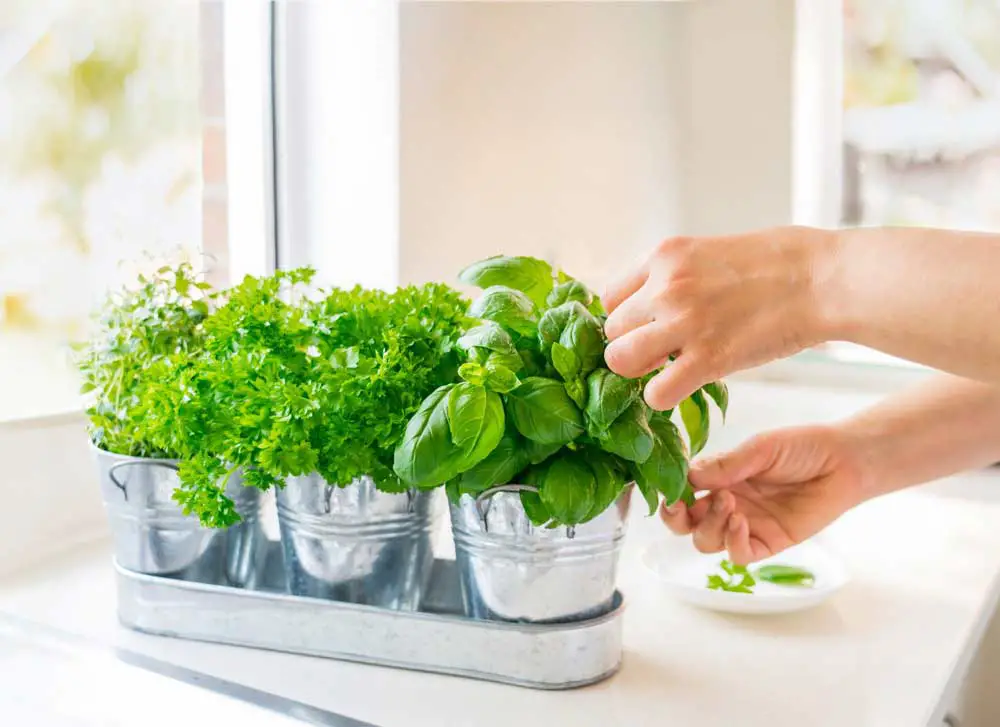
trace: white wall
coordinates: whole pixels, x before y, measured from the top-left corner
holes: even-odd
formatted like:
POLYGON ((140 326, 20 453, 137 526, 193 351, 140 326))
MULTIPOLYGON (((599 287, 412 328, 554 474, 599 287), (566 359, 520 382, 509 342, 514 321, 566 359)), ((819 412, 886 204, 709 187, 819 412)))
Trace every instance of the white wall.
POLYGON ((493 253, 523 253, 549 257, 597 286, 634 256, 664 236, 732 231, 788 222, 791 216, 791 112, 794 0, 695 0, 681 3, 410 3, 401 7, 401 279, 405 282, 452 278, 464 264, 493 253))
POLYGON ((680 228, 680 181, 676 172, 682 97, 683 6, 673 3, 562 3, 540 4, 462 3, 403 4, 401 22, 401 280, 453 279, 459 268, 485 255, 525 253, 548 257, 580 277, 598 283, 627 257, 680 228))
POLYGON ((792 106, 795 0, 695 0, 685 7, 687 24, 685 34, 686 122, 682 136, 685 153, 682 164, 684 229, 688 234, 719 234, 789 223, 792 216, 792 106))

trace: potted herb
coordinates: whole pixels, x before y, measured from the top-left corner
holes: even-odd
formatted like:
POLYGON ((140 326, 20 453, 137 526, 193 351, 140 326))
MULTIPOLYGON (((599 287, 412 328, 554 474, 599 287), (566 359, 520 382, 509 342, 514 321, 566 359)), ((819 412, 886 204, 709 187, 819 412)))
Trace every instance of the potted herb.
POLYGON ((316 457, 312 475, 292 477, 278 493, 278 513, 289 586, 294 593, 403 609, 416 609, 432 563, 431 533, 437 512, 434 493, 411 488, 392 471, 393 453, 408 421, 426 395, 455 376, 459 360, 455 344, 464 327, 466 302, 447 286, 432 284, 387 292, 375 290, 333 290, 311 307, 314 354, 308 368, 317 414, 310 431, 310 447, 316 457))
POLYGON ((103 497, 112 530, 117 561, 123 568, 149 574, 170 575, 244 586, 254 577, 254 551, 262 536, 257 526, 257 491, 243 489, 238 475, 231 478, 224 491, 240 524, 224 531, 210 529, 182 511, 182 504, 174 496, 180 485, 177 470, 190 449, 180 436, 169 442, 162 438, 150 405, 163 385, 163 368, 186 366, 200 354, 205 340, 205 324, 217 297, 187 263, 172 267, 163 267, 150 277, 140 276, 137 287, 110 295, 101 313, 96 333, 78 349, 77 363, 83 378, 83 392, 89 396, 88 427, 103 497))
MULTIPOLYGON (((644 380, 628 380, 604 368, 604 311, 586 286, 533 257, 493 257, 465 269, 460 279, 484 289, 468 311, 479 322, 457 341, 465 357, 455 379, 430 393, 413 417, 395 454, 394 467, 401 480, 414 487, 433 488, 445 482, 450 501, 456 552, 467 610, 474 617, 543 622, 587 618, 610 608, 614 594, 619 547, 625 531, 633 482, 653 514, 660 503, 693 497, 687 482, 688 448, 668 412, 654 412, 641 397, 644 380)), ((678 407, 693 450, 699 451, 707 439, 709 420, 706 393, 725 410, 728 394, 720 381, 696 393, 678 407)))
POLYGON ((289 588, 292 593, 397 608, 415 608, 431 559, 432 494, 412 491, 391 472, 392 453, 410 415, 428 392, 454 376, 458 356, 453 350, 464 323, 465 303, 455 291, 436 285, 401 289, 393 293, 360 289, 331 291, 312 301, 305 294, 313 272, 305 269, 248 279, 228 292, 224 301, 206 322, 203 352, 191 365, 163 375, 180 384, 163 387, 164 399, 155 403, 164 436, 176 436, 191 446, 180 468, 180 499, 205 522, 227 526, 237 515, 219 483, 232 473, 242 471, 245 483, 259 490, 277 489, 278 515, 289 588))

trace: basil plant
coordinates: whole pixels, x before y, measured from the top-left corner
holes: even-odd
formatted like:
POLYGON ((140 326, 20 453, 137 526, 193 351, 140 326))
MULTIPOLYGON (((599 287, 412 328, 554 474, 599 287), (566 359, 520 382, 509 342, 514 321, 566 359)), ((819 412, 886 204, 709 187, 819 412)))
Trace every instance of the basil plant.
POLYGON ((422 489, 444 485, 453 503, 466 494, 475 496, 496 485, 515 483, 535 486, 520 495, 526 513, 535 525, 571 526, 587 522, 614 504, 628 484, 634 482, 653 514, 660 503, 694 499, 687 481, 689 448, 695 455, 706 443, 709 427, 708 397, 725 413, 729 398, 725 384, 717 381, 694 393, 678 407, 690 444, 690 449, 672 420, 672 412, 656 412, 646 405, 641 394, 648 377, 627 380, 604 367, 604 311, 598 298, 583 284, 536 258, 496 256, 477 263, 462 271, 460 279, 483 290, 468 311, 475 324, 457 341, 463 360, 455 380, 432 391, 409 421, 394 454, 394 471, 403 482, 422 489))

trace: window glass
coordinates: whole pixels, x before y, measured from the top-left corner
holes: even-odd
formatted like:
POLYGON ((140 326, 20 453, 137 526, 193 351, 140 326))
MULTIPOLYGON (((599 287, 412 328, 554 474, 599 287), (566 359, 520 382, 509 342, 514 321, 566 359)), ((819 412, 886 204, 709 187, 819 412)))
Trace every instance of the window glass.
POLYGON ((226 177, 221 4, 166 0, 6 0, 0 13, 0 419, 33 416, 77 408, 76 386, 66 344, 85 333, 90 313, 110 288, 134 277, 137 270, 181 258, 196 259, 219 280, 226 271, 226 177))
POLYGON ((1000 4, 991 0, 845 0, 844 119, 845 181, 843 219, 846 224, 939 226, 985 230, 1000 230, 1000 4))

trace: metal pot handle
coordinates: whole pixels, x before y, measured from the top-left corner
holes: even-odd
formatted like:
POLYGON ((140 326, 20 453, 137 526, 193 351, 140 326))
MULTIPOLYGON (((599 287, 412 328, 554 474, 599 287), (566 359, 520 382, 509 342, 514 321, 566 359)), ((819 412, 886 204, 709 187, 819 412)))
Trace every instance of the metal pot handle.
POLYGON ((501 492, 528 492, 539 493, 539 489, 533 485, 513 484, 508 484, 504 485, 499 485, 486 489, 475 498, 475 505, 481 519, 485 519, 486 515, 484 508, 486 501, 494 495, 501 492))
POLYGON ((160 459, 132 459, 118 462, 110 467, 107 474, 109 478, 116 487, 122 491, 125 500, 128 501, 128 496, 126 484, 121 482, 116 475, 116 471, 125 467, 133 465, 147 465, 160 466, 171 470, 175 472, 178 471, 178 465, 174 462, 170 460, 160 459))

